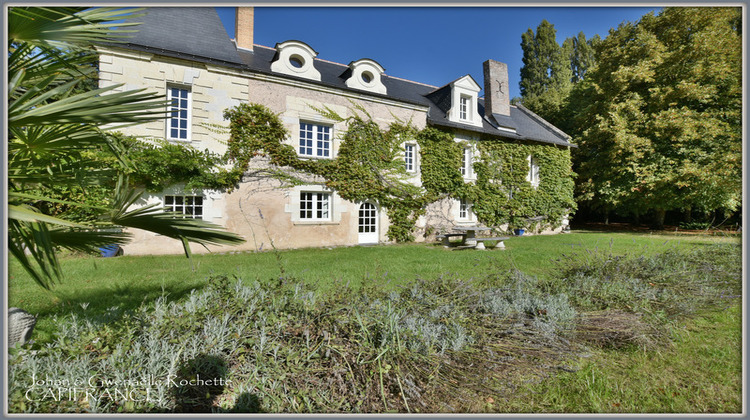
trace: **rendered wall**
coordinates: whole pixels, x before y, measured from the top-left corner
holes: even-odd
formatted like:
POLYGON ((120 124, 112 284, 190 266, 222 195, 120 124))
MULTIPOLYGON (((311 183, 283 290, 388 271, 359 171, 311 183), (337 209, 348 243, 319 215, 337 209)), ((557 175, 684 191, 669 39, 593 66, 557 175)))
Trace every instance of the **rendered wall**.
MULTIPOLYGON (((362 106, 383 129, 397 118, 423 128, 426 123, 426 109, 383 99, 374 99, 363 93, 332 89, 305 82, 291 82, 284 78, 258 75, 125 50, 106 49, 100 51, 100 86, 124 83, 123 89, 148 89, 164 95, 168 85, 190 86, 192 94, 192 135, 189 144, 194 147, 224 154, 228 136, 215 133, 202 124, 228 126, 222 115, 224 109, 246 102, 263 104, 279 114, 290 134, 288 143, 296 147, 299 143, 299 121, 328 124, 333 127, 333 152, 335 156, 340 144, 340 135, 346 128, 344 123, 327 120, 314 109, 330 108, 343 117, 351 116, 357 106, 362 106)), ((320 222, 294 220, 299 211, 299 191, 322 191, 322 179, 310 179, 310 186, 286 187, 262 174, 268 163, 259 158, 253 161, 239 188, 229 193, 217 191, 192 191, 204 195, 204 220, 215 223, 243 236, 248 242, 236 247, 210 247, 211 251, 269 250, 272 245, 278 249, 308 247, 354 245, 358 243, 358 213, 360 203, 351 203, 333 194, 332 221, 320 222)), ((133 240, 123 248, 128 255, 182 253, 182 247, 178 241, 144 231, 132 230, 133 240)), ((125 134, 149 138, 165 138, 166 124, 163 120, 128 128, 125 134)), ((178 185, 159 193, 146 192, 140 205, 161 204, 165 194, 178 194, 184 190, 178 185)), ((378 234, 380 242, 387 242, 388 217, 383 210, 378 213, 378 234)), ((206 252, 202 246, 193 246, 193 252, 206 252)), ((420 182, 417 172, 412 182, 420 182)))

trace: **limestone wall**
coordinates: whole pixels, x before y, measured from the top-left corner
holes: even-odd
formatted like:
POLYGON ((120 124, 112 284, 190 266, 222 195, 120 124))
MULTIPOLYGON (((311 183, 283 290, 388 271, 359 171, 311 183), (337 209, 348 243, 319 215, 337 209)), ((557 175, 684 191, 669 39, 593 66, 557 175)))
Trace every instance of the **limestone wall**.
MULTIPOLYGON (((170 85, 189 87, 192 93, 192 133, 189 144, 199 149, 208 149, 217 153, 224 153, 229 134, 217 134, 203 124, 228 126, 222 115, 225 109, 243 102, 260 103, 279 113, 290 134, 288 144, 299 147, 299 122, 323 123, 333 127, 333 151, 334 157, 340 144, 340 135, 346 128, 344 123, 328 120, 314 109, 330 108, 343 117, 351 116, 357 106, 364 108, 373 119, 384 128, 397 119, 410 122, 420 129, 426 126, 426 108, 373 97, 367 94, 335 89, 273 76, 245 73, 235 70, 118 49, 101 49, 100 54, 101 87, 124 83, 123 89, 148 89, 163 95, 170 85)), ((204 219, 243 236, 248 242, 238 247, 212 247, 211 251, 258 250, 277 248, 354 245, 358 243, 358 215, 360 203, 351 203, 331 193, 331 221, 308 221, 299 219, 300 191, 324 191, 321 180, 311 179, 311 185, 288 187, 263 175, 264 161, 256 158, 238 189, 230 193, 218 191, 196 191, 186 192, 204 196, 204 219)), ((182 252, 181 242, 142 231, 133 231, 133 240, 123 248, 127 254, 162 254, 182 252)), ((127 128, 126 134, 149 138, 165 138, 167 124, 162 120, 127 128)), ((145 193, 141 205, 163 203, 164 194, 180 194, 183 189, 178 185, 159 193, 145 193)), ((387 242, 388 218, 384 211, 379 211, 377 233, 380 242, 387 242)), ((193 246, 193 253, 206 252, 202 246, 193 246)), ((419 177, 416 173, 412 181, 419 184, 419 177)))

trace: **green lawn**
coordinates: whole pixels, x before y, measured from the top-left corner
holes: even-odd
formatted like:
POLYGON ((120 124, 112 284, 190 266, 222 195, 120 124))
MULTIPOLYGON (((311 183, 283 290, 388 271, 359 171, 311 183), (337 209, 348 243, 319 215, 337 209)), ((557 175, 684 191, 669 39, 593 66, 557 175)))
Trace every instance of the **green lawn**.
MULTIPOLYGON (((128 311, 165 294, 175 301, 195 288, 203 288, 210 277, 224 274, 235 275, 247 283, 284 281, 309 283, 326 296, 349 296, 339 303, 346 308, 333 311, 323 302, 325 316, 340 312, 360 313, 349 303, 365 294, 334 294, 346 286, 355 290, 365 286, 388 290, 421 278, 436 292, 447 283, 434 281, 443 276, 462 280, 496 278, 501 272, 516 269, 545 280, 541 287, 553 287, 553 295, 576 283, 559 275, 558 265, 574 259, 588 267, 595 253, 648 256, 673 249, 704 248, 711 250, 710 261, 723 261, 710 245, 721 243, 740 244, 740 237, 702 235, 690 236, 659 234, 590 232, 576 231, 567 235, 514 237, 506 241, 507 250, 448 250, 436 244, 418 244, 290 250, 274 252, 195 255, 192 265, 184 256, 64 257, 62 263, 66 278, 50 292, 35 285, 15 260, 9 263, 9 302, 40 316, 33 337, 38 343, 51 340, 57 327, 52 316, 75 312, 88 316, 117 306, 128 311)), ((586 356, 565 362, 573 371, 547 371, 552 356, 520 356, 519 371, 511 375, 517 383, 512 393, 493 394, 482 391, 461 407, 469 411, 506 412, 737 412, 742 410, 742 313, 735 297, 690 317, 669 319, 664 325, 671 338, 654 347, 625 347, 617 350, 593 346, 582 353, 586 356), (522 371, 527 364, 546 371, 541 374, 522 371)), ((374 352, 355 364, 366 370, 357 372, 382 381, 391 364, 370 373, 366 364, 383 356, 385 350, 363 347, 360 339, 346 339, 330 349, 374 352)), ((294 398, 303 388, 278 393, 271 387, 263 391, 265 405, 275 410, 303 410, 274 401, 274 396, 294 398)), ((704 287, 699 273, 689 283, 677 264, 670 271, 676 286, 704 287)), ((626 296, 617 288, 598 294, 594 288, 582 295, 580 285, 569 290, 572 297, 626 296)), ((499 352, 514 348, 521 353, 530 345, 512 341, 481 342, 499 352)), ((646 265, 636 270, 663 272, 665 259, 637 259, 646 265)), ((260 358, 256 360, 285 372, 303 368, 289 363, 276 365, 275 351, 272 359, 260 358)), ((447 377, 446 391, 474 392, 447 377)), ((488 354, 469 350, 462 357, 480 357, 465 368, 480 364, 488 354)), ((686 253, 676 261, 694 261, 696 266, 714 268, 692 257, 700 253, 686 253)), ((290 348, 288 357, 294 358, 311 350, 290 348)), ((608 286, 609 275, 596 275, 600 286, 608 286)), ((609 282, 627 281, 628 269, 620 270, 616 262, 614 267, 626 276, 609 282)), ((402 362, 400 353, 389 354, 390 363, 402 362)), ((452 304, 458 289, 442 296, 452 304)), ((232 373, 253 383, 248 373, 232 373)), ((688 290, 687 300, 697 300, 697 296, 688 290)), ((729 266, 737 267, 732 253, 729 266)), ((284 331, 297 331, 291 323, 284 331)), ((267 379, 276 382, 274 370, 267 379)), ((284 321, 293 323, 298 313, 284 321)), ((168 328, 173 328, 174 319, 169 319, 168 328)), ((597 259, 608 263, 617 259, 597 259)), ((243 369, 252 364, 238 364, 243 369)), ((647 289, 655 284, 643 283, 647 289)), ((223 305, 216 310, 228 311, 223 305)), ((367 379, 368 389, 374 384, 367 379)))
POLYGON ((467 279, 485 276, 490 269, 517 269, 528 274, 542 277, 552 274, 556 261, 578 254, 600 251, 616 253, 648 254, 679 246, 701 246, 718 242, 739 242, 739 237, 702 235, 694 236, 624 233, 575 232, 568 234, 513 237, 506 241, 506 250, 447 250, 436 244, 407 244, 359 247, 317 248, 246 253, 202 254, 194 256, 193 266, 183 255, 153 256, 126 256, 114 258, 86 257, 64 257, 61 262, 65 278, 49 292, 37 286, 13 258, 9 263, 9 306, 20 307, 41 318, 37 326, 38 339, 46 337, 53 327, 46 318, 50 315, 82 310, 81 305, 86 305, 88 311, 102 312, 113 306, 130 309, 165 294, 175 299, 205 285, 210 276, 220 274, 235 275, 245 281, 267 281, 283 277, 314 284, 323 290, 347 285, 356 289, 363 284, 390 287, 419 278, 429 280, 445 274, 467 279))
POLYGON ((705 314, 676 328, 672 346, 657 351, 638 349, 598 351, 591 357, 581 361, 576 372, 570 373, 564 372, 520 392, 517 397, 504 401, 500 399, 493 409, 508 412, 629 413, 738 413, 742 411, 742 312, 740 306, 732 306, 724 310, 705 314))
POLYGON ((448 250, 433 244, 409 244, 360 247, 315 248, 247 253, 194 254, 193 270, 189 261, 182 255, 150 256, 126 256, 114 258, 84 257, 63 257, 61 263, 65 277, 50 293, 37 286, 13 258, 9 264, 9 305, 22 307, 35 314, 46 315, 68 305, 89 304, 91 309, 122 305, 129 308, 168 292, 173 297, 187 293, 192 289, 204 286, 209 276, 219 274, 235 275, 246 281, 266 281, 283 276, 315 284, 323 289, 347 284, 355 288, 365 283, 388 287, 418 278, 428 280, 443 275, 456 275, 466 279, 484 275, 489 267, 516 268, 528 274, 539 276, 549 275, 555 261, 571 255, 599 250, 616 254, 631 253, 651 253, 677 246, 699 246, 719 242, 732 242, 740 239, 715 236, 685 236, 621 233, 580 232, 568 234, 514 237, 506 241, 506 250, 448 250))

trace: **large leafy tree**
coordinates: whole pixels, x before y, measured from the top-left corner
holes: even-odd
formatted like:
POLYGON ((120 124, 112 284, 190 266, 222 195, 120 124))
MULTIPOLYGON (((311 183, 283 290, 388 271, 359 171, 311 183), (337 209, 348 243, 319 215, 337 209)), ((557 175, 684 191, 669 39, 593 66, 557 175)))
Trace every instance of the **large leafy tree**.
POLYGON ((598 64, 588 74, 575 95, 578 99, 579 150, 577 154, 580 196, 591 208, 637 216, 653 213, 656 225, 662 225, 666 211, 736 211, 741 201, 742 70, 741 9, 713 7, 689 8, 665 8, 659 15, 649 14, 636 23, 624 23, 611 32, 598 48, 598 64))
POLYGON ((577 83, 583 80, 589 69, 593 67, 596 61, 596 56, 595 52, 597 45, 601 43, 601 38, 598 34, 587 40, 584 32, 580 32, 577 36, 568 38, 564 41, 562 47, 564 55, 568 58, 571 71, 571 82, 577 83))
POLYGON ((121 175, 130 164, 125 156, 120 141, 110 133, 123 125, 151 121, 165 116, 166 101, 154 94, 142 91, 123 91, 120 85, 93 89, 75 89, 89 83, 96 68, 97 57, 93 45, 103 42, 114 42, 128 34, 131 24, 120 22, 135 11, 112 8, 47 8, 13 7, 8 11, 8 189, 8 248, 39 285, 48 288, 63 276, 55 252, 60 248, 91 251, 108 244, 121 244, 128 240, 128 234, 111 228, 127 227, 144 229, 183 241, 186 254, 190 258, 189 241, 204 245, 240 243, 243 239, 212 224, 192 219, 184 219, 151 206, 135 208, 140 196, 127 186, 127 179, 121 175), (114 182, 114 193, 107 199, 85 207, 97 216, 97 221, 84 223, 56 217, 44 212, 56 204, 81 207, 75 198, 64 199, 46 192, 76 189, 83 191, 101 191, 101 186, 114 182), (109 158, 101 159, 102 152, 109 158))
POLYGON ((522 36, 523 64, 521 71, 520 87, 523 105, 554 124, 563 119, 561 115, 564 110, 565 100, 569 94, 572 87, 572 72, 568 53, 557 43, 555 26, 544 19, 538 26, 535 33, 530 27, 522 36))

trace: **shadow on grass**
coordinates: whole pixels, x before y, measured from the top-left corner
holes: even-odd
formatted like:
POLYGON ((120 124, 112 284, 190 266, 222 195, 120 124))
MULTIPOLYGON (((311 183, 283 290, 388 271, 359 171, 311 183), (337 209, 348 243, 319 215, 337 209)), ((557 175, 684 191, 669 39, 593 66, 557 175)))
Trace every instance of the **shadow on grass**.
POLYGON ((190 294, 193 289, 200 290, 208 284, 204 281, 176 285, 172 284, 166 287, 159 285, 134 285, 120 284, 92 289, 64 290, 54 291, 59 303, 46 305, 34 314, 39 321, 34 331, 33 340, 40 343, 52 341, 56 330, 52 317, 57 316, 65 316, 74 314, 81 319, 85 319, 95 324, 111 323, 116 322, 142 305, 152 303, 161 296, 165 296, 171 301, 176 301, 190 294))
POLYGON ((219 407, 218 399, 225 391, 231 380, 227 378, 229 374, 229 367, 224 357, 214 355, 200 354, 194 358, 185 361, 179 366, 177 376, 174 380, 177 385, 170 389, 175 402, 175 413, 208 413, 212 412, 229 413, 261 413, 260 401, 257 395, 247 392, 240 394, 236 399, 235 405, 227 410, 219 407))

